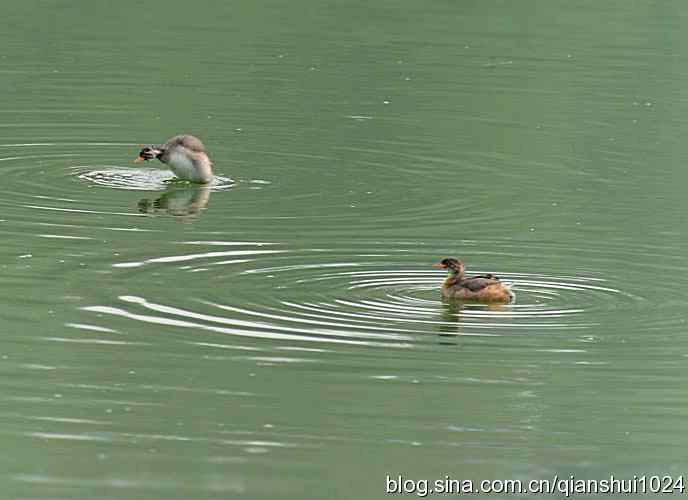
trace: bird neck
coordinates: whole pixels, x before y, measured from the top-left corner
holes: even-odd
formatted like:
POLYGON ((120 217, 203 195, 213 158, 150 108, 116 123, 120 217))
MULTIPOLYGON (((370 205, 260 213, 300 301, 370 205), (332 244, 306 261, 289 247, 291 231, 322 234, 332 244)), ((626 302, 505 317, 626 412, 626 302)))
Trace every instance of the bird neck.
POLYGON ((463 273, 453 269, 449 269, 448 275, 443 284, 444 287, 452 286, 460 282, 463 277, 463 273))

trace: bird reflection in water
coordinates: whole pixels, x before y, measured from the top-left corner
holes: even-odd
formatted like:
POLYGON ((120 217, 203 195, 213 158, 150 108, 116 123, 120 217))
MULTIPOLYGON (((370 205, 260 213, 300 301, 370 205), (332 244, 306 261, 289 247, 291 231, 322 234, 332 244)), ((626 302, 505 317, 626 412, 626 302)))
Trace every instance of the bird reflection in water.
POLYGON ((460 334, 460 325, 461 311, 464 307, 462 303, 454 299, 450 299, 442 298, 443 306, 441 312, 441 317, 442 321, 439 325, 439 343, 445 345, 457 345, 456 339, 460 334))
MULTIPOLYGON (((439 343, 446 345, 457 345, 457 339, 461 334, 461 330, 460 323, 463 311, 465 307, 465 303, 459 300, 452 298, 442 298, 442 302, 443 306, 441 312, 441 317, 442 321, 439 325, 439 343)), ((496 304, 472 305, 473 307, 477 307, 491 311, 501 311, 507 308, 505 304, 496 304)))
POLYGON ((155 215, 171 215, 183 221, 190 221, 197 217, 207 206, 211 191, 209 186, 201 185, 191 185, 187 183, 173 183, 162 195, 154 199, 144 198, 140 200, 137 205, 140 213, 155 215))

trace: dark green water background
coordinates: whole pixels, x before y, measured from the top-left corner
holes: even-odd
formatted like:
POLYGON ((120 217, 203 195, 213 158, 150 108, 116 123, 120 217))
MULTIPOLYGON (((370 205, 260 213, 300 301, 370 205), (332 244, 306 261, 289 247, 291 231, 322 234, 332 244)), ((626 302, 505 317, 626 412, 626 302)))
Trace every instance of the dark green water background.
POLYGON ((687 437, 688 279, 686 200, 688 106, 687 5, 680 1, 355 1, 115 2, 9 1, 3 5, 0 35, 0 236, 0 497, 11 499, 324 499, 384 499, 385 477, 480 479, 596 478, 685 473, 687 437), (139 146, 185 131, 202 137, 222 179, 212 190, 162 182, 168 175, 160 164, 132 165, 139 146), (437 291, 443 275, 429 266, 446 255, 463 257, 472 272, 495 272, 515 285, 517 304, 501 308, 442 304, 437 291))

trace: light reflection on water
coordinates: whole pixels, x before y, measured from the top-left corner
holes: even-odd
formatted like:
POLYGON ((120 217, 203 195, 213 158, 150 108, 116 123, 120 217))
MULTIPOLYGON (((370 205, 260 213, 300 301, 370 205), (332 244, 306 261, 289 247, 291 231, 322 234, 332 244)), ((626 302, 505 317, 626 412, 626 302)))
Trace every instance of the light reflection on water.
MULTIPOLYGON (((116 268, 139 268, 145 265, 174 266, 178 271, 204 273, 218 266, 230 266, 231 281, 238 286, 244 281, 267 284, 268 292, 255 291, 255 296, 245 298, 246 303, 232 303, 231 297, 216 296, 211 292, 203 292, 200 297, 190 299, 183 294, 168 304, 134 295, 118 296, 119 307, 92 305, 82 308, 86 311, 124 316, 132 320, 210 330, 233 335, 268 337, 272 334, 282 340, 331 342, 338 338, 381 339, 392 341, 419 342, 434 328, 455 328, 457 335, 499 336, 508 333, 561 330, 566 329, 584 330, 599 326, 599 316, 631 311, 648 300, 606 285, 606 279, 580 276, 551 276, 528 273, 498 272, 503 281, 512 283, 517 298, 515 303, 507 305, 483 305, 440 300, 438 291, 444 273, 428 269, 385 269, 385 259, 370 257, 362 261, 327 261, 342 250, 321 248, 297 252, 279 245, 274 249, 260 249, 277 245, 269 242, 194 241, 185 243, 212 248, 227 246, 233 250, 186 253, 149 258, 143 261, 118 262, 111 265, 116 268), (134 313, 140 307, 158 315, 134 313), (236 329, 220 328, 217 324, 241 327, 236 329), (302 296, 299 302, 284 297, 302 296), (308 263, 316 255, 318 262, 308 263), (195 310, 214 311, 203 314, 195 310)), ((202 283, 205 278, 199 276, 196 280, 202 283)))

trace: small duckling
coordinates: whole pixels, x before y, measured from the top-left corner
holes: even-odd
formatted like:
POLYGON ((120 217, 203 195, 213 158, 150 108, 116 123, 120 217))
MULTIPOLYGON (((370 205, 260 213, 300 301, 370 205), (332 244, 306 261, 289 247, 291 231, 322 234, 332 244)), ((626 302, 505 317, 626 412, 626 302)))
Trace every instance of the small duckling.
POLYGON ((515 298, 515 294, 510 290, 510 285, 506 285, 500 281, 498 277, 493 274, 489 274, 467 277, 464 276, 465 267, 463 262, 455 258, 445 258, 440 262, 432 266, 435 268, 448 270, 448 276, 443 283, 441 289, 441 293, 444 298, 452 298, 464 301, 473 301, 487 303, 500 303, 504 304, 512 302, 515 298))
POLYGON ((168 165, 176 176, 181 179, 197 183, 209 183, 213 180, 212 163, 206 153, 203 143, 193 135, 177 135, 167 140, 166 144, 146 146, 141 150, 135 162, 151 160, 155 158, 168 165))

